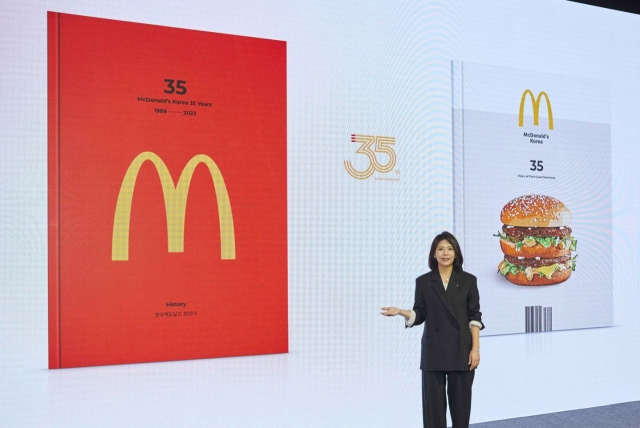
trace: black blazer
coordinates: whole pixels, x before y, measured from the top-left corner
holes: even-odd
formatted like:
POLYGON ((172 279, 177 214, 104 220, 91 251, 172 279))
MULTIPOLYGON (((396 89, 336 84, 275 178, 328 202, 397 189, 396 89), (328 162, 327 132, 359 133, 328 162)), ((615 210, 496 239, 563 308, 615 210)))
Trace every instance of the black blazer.
POLYGON ((469 322, 473 320, 479 322, 484 327, 482 323, 476 277, 463 271, 453 271, 446 292, 439 273, 436 269, 419 277, 416 280, 415 302, 413 309, 417 315, 413 326, 418 325, 426 321, 422 340, 421 369, 431 371, 469 371, 468 358, 472 344, 469 322))

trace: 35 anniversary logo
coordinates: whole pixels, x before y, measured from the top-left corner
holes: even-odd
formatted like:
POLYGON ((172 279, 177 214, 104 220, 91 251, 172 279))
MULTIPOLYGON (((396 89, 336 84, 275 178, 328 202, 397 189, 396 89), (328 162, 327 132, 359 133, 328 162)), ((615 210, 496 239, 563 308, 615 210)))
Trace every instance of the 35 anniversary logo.
MULTIPOLYGON (((363 171, 358 171, 352 164, 350 160, 343 162, 348 173, 353 177, 360 180, 364 180, 370 178, 375 172, 386 174, 394 170, 397 159, 393 146, 395 145, 395 137, 381 136, 376 136, 357 134, 351 134, 351 141, 361 146, 356 150, 356 154, 365 155, 368 159, 368 165, 363 171), (388 156, 388 161, 383 164, 378 161, 378 154, 382 154, 388 156)), ((399 174, 399 170, 395 170, 395 174, 399 174)))

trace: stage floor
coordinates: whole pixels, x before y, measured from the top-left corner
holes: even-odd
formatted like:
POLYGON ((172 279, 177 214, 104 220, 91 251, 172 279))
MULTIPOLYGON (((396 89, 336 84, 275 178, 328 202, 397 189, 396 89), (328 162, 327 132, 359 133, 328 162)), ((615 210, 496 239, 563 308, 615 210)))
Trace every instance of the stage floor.
POLYGON ((640 401, 624 403, 585 409, 569 411, 519 418, 475 424, 470 425, 473 428, 535 428, 546 427, 571 428, 575 427, 586 428, 597 428, 601 427, 614 428, 621 428, 640 427, 640 401))

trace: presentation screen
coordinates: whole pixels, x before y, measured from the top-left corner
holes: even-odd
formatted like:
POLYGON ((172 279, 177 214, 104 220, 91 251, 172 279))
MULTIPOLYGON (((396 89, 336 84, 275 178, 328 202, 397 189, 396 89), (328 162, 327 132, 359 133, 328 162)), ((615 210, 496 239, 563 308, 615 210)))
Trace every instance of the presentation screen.
POLYGON ((404 318, 380 316, 383 305, 412 309, 417 278, 427 272, 432 238, 446 229, 460 240, 464 270, 476 276, 484 329, 480 334, 481 363, 475 374, 471 423, 476 423, 640 400, 640 371, 633 356, 640 354, 638 264, 640 122, 637 118, 640 17, 563 0, 357 1, 229 1, 121 0, 85 2, 18 0, 1 4, 0 203, 0 425, 34 427, 164 426, 293 427, 420 426, 422 419, 420 358, 423 327, 405 328, 404 318))

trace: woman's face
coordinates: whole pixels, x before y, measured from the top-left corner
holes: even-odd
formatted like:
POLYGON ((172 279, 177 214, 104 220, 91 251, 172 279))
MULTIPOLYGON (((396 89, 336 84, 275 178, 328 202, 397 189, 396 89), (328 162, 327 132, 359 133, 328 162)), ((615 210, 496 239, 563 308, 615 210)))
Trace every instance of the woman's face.
POLYGON ((452 245, 446 240, 441 240, 437 245, 435 253, 436 258, 439 266, 443 267, 447 267, 452 266, 455 258, 455 251, 452 245))

